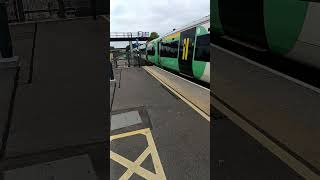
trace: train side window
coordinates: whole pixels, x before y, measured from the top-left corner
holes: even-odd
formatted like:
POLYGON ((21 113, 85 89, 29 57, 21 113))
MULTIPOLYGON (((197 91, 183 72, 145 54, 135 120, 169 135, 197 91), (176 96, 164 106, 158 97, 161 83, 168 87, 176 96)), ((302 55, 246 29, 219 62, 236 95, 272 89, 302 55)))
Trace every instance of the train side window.
POLYGON ((166 57, 166 51, 165 53, 166 44, 162 42, 161 44, 160 53, 161 58, 162 57, 166 57))
POLYGON ((198 61, 201 61, 210 62, 210 34, 205 34, 207 35, 202 35, 197 37, 196 47, 195 50, 195 55, 194 59, 198 61))
POLYGON ((174 41, 173 44, 174 53, 174 57, 177 58, 178 55, 179 43, 178 41, 174 41))
POLYGON ((162 43, 161 53, 161 57, 164 57, 177 58, 178 52, 178 41, 173 41, 175 42, 166 43, 162 43))
POLYGON ((165 50, 165 43, 161 43, 160 54, 161 57, 165 57, 165 53, 166 55, 165 50))

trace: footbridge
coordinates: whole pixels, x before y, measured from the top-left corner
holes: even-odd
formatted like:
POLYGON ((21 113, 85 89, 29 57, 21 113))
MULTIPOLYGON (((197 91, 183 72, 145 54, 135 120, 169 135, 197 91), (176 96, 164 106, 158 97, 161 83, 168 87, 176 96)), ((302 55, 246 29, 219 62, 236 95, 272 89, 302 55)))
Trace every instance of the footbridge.
POLYGON ((149 32, 145 32, 140 31, 136 32, 111 32, 110 35, 110 40, 111 42, 130 41, 147 41, 149 37, 149 32))
POLYGON ((130 50, 130 54, 128 57, 130 56, 130 59, 133 59, 133 43, 131 42, 136 42, 137 47, 139 45, 139 41, 147 41, 149 38, 149 32, 137 31, 139 32, 111 32, 110 35, 110 42, 118 42, 125 41, 129 42, 130 50))

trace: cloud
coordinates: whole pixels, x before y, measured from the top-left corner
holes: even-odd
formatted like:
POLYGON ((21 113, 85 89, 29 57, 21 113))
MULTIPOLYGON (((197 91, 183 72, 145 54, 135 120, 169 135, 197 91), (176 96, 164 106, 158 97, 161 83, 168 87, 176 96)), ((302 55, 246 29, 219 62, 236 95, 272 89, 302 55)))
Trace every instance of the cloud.
MULTIPOLYGON (((162 35, 168 32, 172 31, 173 28, 178 28, 203 17, 209 15, 210 9, 210 0, 163 0, 159 1, 153 0, 111 0, 110 5, 111 9, 110 16, 110 28, 111 32, 136 32, 140 31, 151 32, 155 31, 162 35)), ((123 47, 127 45, 127 42, 122 42, 118 43, 112 42, 111 45, 117 47, 123 47)))

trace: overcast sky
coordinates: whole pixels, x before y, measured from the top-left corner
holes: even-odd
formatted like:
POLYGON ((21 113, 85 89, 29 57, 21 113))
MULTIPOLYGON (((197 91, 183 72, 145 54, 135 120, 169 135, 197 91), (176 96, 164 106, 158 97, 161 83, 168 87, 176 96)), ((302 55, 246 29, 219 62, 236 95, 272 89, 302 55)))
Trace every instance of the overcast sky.
MULTIPOLYGON (((135 32, 140 31, 151 32, 155 31, 162 35, 168 32, 172 31, 172 29, 181 27, 195 20, 197 20, 205 16, 209 15, 210 9, 210 0, 111 0, 111 6, 110 23, 111 27, 110 28, 111 32, 135 32)), ((129 43, 125 42, 112 42, 110 46, 119 47, 124 47, 129 43)))

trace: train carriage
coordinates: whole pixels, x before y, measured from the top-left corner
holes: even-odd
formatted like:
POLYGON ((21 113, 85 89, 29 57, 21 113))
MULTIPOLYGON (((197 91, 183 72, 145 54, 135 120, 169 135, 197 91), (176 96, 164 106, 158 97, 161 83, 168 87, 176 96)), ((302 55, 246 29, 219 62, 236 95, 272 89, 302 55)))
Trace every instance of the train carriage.
POLYGON ((153 40, 147 43, 147 57, 148 61, 157 66, 163 68, 171 70, 179 73, 205 82, 210 83, 210 51, 209 47, 210 43, 210 20, 209 16, 207 16, 186 26, 176 30, 161 37, 153 40))

